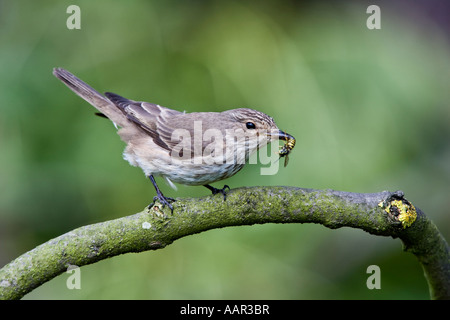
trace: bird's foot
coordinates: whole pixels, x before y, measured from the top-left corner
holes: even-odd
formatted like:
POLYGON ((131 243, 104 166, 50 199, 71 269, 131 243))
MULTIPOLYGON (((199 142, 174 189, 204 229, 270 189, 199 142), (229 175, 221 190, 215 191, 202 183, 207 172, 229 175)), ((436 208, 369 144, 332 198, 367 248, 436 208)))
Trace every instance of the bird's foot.
POLYGON ((153 203, 151 203, 148 207, 149 209, 154 206, 156 200, 157 200, 162 204, 163 208, 167 205, 171 210, 172 215, 173 213, 173 206, 169 203, 175 201, 175 199, 169 197, 165 197, 162 193, 157 185, 153 175, 150 175, 148 176, 155 188, 157 194, 158 195, 153 198, 153 203))
POLYGON ((158 193, 158 195, 153 198, 153 202, 148 206, 149 209, 153 207, 157 199, 161 204, 162 204, 163 208, 167 205, 171 210, 172 215, 174 209, 171 203, 169 202, 175 202, 176 200, 172 198, 168 197, 165 197, 162 193, 158 193))
POLYGON ((213 195, 220 193, 223 195, 224 198, 224 202, 226 199, 226 189, 231 190, 229 186, 227 185, 223 185, 225 186, 221 189, 216 188, 211 186, 207 184, 208 185, 203 185, 211 191, 213 195))

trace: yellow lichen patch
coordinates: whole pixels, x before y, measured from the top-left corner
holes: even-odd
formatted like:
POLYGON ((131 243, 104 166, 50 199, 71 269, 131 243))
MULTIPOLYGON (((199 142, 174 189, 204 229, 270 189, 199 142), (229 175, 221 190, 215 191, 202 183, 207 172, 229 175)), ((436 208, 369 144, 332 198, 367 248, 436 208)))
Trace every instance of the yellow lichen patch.
POLYGON ((386 203, 384 200, 377 205, 381 207, 389 214, 395 216, 397 220, 401 222, 404 229, 412 225, 412 223, 417 219, 417 213, 415 207, 409 202, 403 199, 401 200, 397 199, 386 203))
POLYGON ((399 212, 400 210, 399 220, 402 224, 404 229, 405 228, 411 226, 414 221, 415 221, 417 217, 417 213, 415 207, 410 203, 406 205, 402 202, 399 212))

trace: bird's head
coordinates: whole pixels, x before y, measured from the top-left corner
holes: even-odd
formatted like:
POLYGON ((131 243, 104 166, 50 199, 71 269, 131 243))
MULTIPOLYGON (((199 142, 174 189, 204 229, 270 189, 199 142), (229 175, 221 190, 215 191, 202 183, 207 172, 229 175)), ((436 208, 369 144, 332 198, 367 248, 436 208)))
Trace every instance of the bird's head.
POLYGON ((279 129, 272 117, 271 117, 264 113, 256 110, 245 108, 240 108, 238 109, 229 110, 224 112, 232 119, 231 128, 235 136, 234 138, 237 143, 238 148, 243 147, 249 155, 250 155, 258 149, 263 147, 272 141, 279 140, 290 141, 295 140, 293 136, 279 129))

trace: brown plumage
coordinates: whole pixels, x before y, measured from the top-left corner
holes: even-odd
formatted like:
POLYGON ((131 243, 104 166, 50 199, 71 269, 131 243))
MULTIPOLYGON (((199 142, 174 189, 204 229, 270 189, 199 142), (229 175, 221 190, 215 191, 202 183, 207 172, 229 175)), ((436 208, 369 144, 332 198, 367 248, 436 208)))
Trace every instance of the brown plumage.
POLYGON ((164 197, 156 183, 154 176, 162 176, 174 187, 173 182, 188 185, 203 185, 215 194, 220 192, 225 196, 226 185, 223 189, 216 189, 208 184, 230 177, 242 169, 251 154, 268 143, 278 139, 292 141, 292 136, 278 129, 273 119, 267 115, 256 110, 244 108, 234 109, 221 112, 201 112, 185 113, 150 103, 130 100, 113 93, 101 94, 69 72, 61 68, 55 68, 53 73, 74 92, 96 108, 116 125, 120 127, 118 134, 127 145, 124 152, 124 157, 131 165, 140 167, 153 183, 157 193, 157 197, 163 205, 168 205, 173 211, 173 207, 170 203, 173 199, 164 197))

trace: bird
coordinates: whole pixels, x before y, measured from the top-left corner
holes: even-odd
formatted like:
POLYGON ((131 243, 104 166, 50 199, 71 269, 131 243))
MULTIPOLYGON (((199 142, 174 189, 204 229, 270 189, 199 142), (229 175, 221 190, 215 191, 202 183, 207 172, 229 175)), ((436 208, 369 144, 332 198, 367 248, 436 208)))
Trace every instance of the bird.
POLYGON ((161 106, 153 103, 131 100, 110 92, 101 93, 63 68, 53 68, 53 74, 75 93, 96 108, 99 115, 108 118, 118 130, 118 134, 126 144, 122 157, 133 166, 140 167, 153 184, 156 194, 150 207, 158 200, 163 207, 167 205, 173 214, 173 203, 175 199, 164 196, 156 182, 155 177, 162 177, 176 190, 175 183, 191 186, 203 186, 209 189, 213 195, 221 193, 226 200, 226 190, 231 188, 226 184, 221 190, 209 184, 231 177, 243 168, 250 156, 260 148, 275 140, 284 140, 290 147, 280 150, 280 157, 287 155, 293 148, 294 137, 278 128, 273 118, 262 112, 247 108, 232 109, 219 112, 183 112, 161 106))

